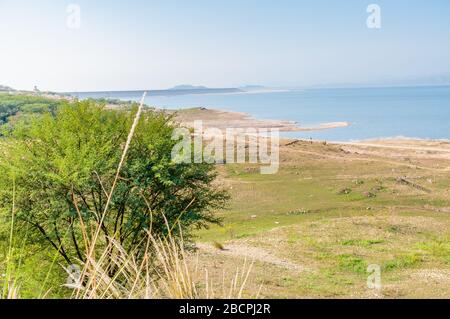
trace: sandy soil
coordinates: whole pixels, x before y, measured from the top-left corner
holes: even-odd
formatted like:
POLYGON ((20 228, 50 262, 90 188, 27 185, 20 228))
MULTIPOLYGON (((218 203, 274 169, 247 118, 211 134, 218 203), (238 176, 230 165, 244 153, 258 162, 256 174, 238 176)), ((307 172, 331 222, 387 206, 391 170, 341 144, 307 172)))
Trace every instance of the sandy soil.
MULTIPOLYGON (((249 128, 262 129, 278 129, 283 132, 296 131, 315 131, 349 126, 349 122, 339 122, 323 123, 314 127, 302 127, 298 122, 283 120, 264 120, 252 118, 249 114, 245 113, 224 111, 202 108, 194 108, 172 112, 176 114, 176 120, 188 127, 194 127, 194 121, 202 120, 203 129, 212 128, 217 128, 223 131, 228 128, 243 129, 249 128)), ((404 159, 407 156, 430 160, 439 159, 443 160, 450 159, 450 141, 446 140, 423 140, 397 137, 399 138, 360 141, 358 142, 328 142, 328 143, 339 147, 345 152, 362 155, 368 155, 385 156, 393 159, 400 158, 404 159)), ((286 140, 285 144, 294 143, 297 141, 296 140, 286 140)), ((450 169, 446 167, 443 169, 450 169)))
POLYGON ((253 279, 248 288, 249 292, 257 291, 262 285, 261 298, 449 298, 449 283, 448 256, 449 204, 450 141, 437 141, 396 138, 350 143, 336 143, 300 140, 282 140, 280 147, 281 168, 279 174, 263 178, 246 167, 234 166, 223 169, 224 184, 232 194, 231 211, 223 211, 224 226, 204 231, 197 245, 201 263, 220 270, 215 276, 219 278, 224 267, 231 272, 245 261, 255 262, 252 272, 253 279), (382 266, 382 290, 368 289, 366 267, 369 263, 382 266), (338 194, 344 188, 352 191, 346 195, 338 194), (214 243, 220 243, 224 249, 218 249, 214 243))
POLYGON ((323 123, 315 127, 302 127, 296 121, 278 120, 264 120, 252 118, 249 114, 245 113, 224 111, 202 108, 196 108, 184 110, 176 111, 176 119, 184 125, 184 126, 193 127, 195 121, 202 120, 204 128, 217 128, 224 130, 227 128, 241 128, 270 129, 278 129, 283 132, 294 131, 309 131, 329 129, 349 126, 350 124, 346 122, 341 122, 323 123))
POLYGON ((267 263, 294 271, 305 271, 309 269, 301 265, 292 262, 288 260, 282 259, 275 256, 269 252, 261 248, 254 247, 238 243, 227 243, 226 247, 222 250, 218 250, 211 245, 202 243, 197 243, 196 247, 201 250, 202 254, 204 252, 211 254, 215 254, 219 253, 226 256, 242 257, 247 258, 253 261, 258 261, 263 263, 267 263))

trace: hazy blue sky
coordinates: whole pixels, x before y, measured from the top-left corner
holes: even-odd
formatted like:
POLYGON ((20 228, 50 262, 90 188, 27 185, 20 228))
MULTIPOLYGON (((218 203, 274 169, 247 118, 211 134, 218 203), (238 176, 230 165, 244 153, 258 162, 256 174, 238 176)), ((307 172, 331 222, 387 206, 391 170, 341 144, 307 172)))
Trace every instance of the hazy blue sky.
POLYGON ((368 0, 316 0, 312 1, 290 0, 198 0, 122 1, 0 0, 0 83, 23 89, 31 89, 36 83, 41 89, 65 91, 148 89, 164 88, 184 83, 217 87, 256 84, 275 86, 293 86, 343 83, 368 84, 418 78, 450 73, 450 0, 368 0), (367 5, 375 3, 381 6, 382 29, 367 29, 367 5), (73 2, 81 7, 81 24, 79 29, 68 29, 66 7, 73 2))

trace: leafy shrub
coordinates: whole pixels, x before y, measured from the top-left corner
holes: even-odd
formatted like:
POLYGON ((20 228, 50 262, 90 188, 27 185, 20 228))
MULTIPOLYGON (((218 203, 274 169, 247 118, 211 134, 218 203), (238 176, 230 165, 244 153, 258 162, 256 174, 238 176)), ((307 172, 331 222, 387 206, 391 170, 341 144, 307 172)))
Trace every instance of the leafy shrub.
POLYGON ((148 230, 156 237, 164 236, 173 229, 173 234, 182 234, 187 241, 192 229, 206 227, 211 223, 221 222, 214 214, 215 210, 223 207, 228 197, 226 193, 212 185, 216 177, 214 166, 207 164, 175 164, 171 159, 171 150, 178 141, 172 140, 173 127, 170 123, 171 119, 163 113, 145 112, 141 117, 103 223, 100 223, 108 196, 136 110, 120 111, 108 110, 92 101, 76 102, 60 106, 55 112, 33 117, 27 122, 17 123, 0 148, 0 168, 3 173, 0 178, 0 203, 4 207, 9 207, 14 195, 16 215, 19 230, 29 227, 33 230, 30 240, 53 247, 69 264, 77 260, 85 261, 89 244, 86 233, 90 234, 97 225, 101 225, 101 242, 106 246, 113 240, 129 253, 139 257, 141 253, 137 248, 148 236, 148 230), (16 185, 13 194, 11 185, 16 185))
POLYGON ((0 127, 2 127, 2 131, 11 131, 11 125, 15 121, 13 120, 18 114, 25 115, 42 114, 48 112, 54 113, 61 104, 60 100, 44 98, 42 97, 27 95, 13 95, 2 93, 0 93, 0 127))

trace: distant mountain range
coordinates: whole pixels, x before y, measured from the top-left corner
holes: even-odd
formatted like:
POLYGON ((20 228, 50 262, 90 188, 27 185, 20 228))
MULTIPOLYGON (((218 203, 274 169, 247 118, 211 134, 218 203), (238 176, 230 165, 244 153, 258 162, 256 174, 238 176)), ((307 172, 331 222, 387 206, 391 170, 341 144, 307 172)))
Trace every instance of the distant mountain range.
POLYGON ((190 95, 213 94, 227 94, 251 92, 257 92, 271 89, 258 85, 251 85, 235 88, 211 88, 203 86, 196 86, 183 84, 185 85, 179 85, 168 89, 158 90, 139 90, 117 91, 101 91, 81 92, 83 91, 75 92, 60 92, 59 95, 63 94, 73 96, 81 99, 90 98, 98 99, 121 100, 124 96, 131 97, 138 99, 145 92, 152 96, 173 96, 190 95))
POLYGON ((182 95, 205 94, 219 94, 238 93, 245 92, 244 90, 237 88, 211 88, 200 86, 184 85, 180 85, 169 89, 159 90, 143 90, 121 91, 106 91, 84 92, 66 92, 62 93, 78 97, 105 98, 112 99, 119 98, 125 94, 132 96, 136 95, 137 96, 142 95, 144 91, 153 96, 175 96, 182 95))

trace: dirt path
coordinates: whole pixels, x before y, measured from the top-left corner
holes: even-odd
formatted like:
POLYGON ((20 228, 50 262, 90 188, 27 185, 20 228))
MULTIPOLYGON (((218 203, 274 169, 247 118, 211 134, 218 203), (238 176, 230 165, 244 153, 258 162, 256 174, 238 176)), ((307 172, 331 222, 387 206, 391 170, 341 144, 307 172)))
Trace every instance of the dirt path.
POLYGON ((293 271, 307 271, 307 268, 287 260, 281 259, 266 251, 260 248, 253 247, 240 244, 232 244, 226 245, 225 250, 220 250, 214 247, 210 244, 200 243, 196 243, 197 247, 202 251, 205 251, 214 254, 219 254, 236 257, 246 258, 253 261, 257 261, 274 265, 293 271))

